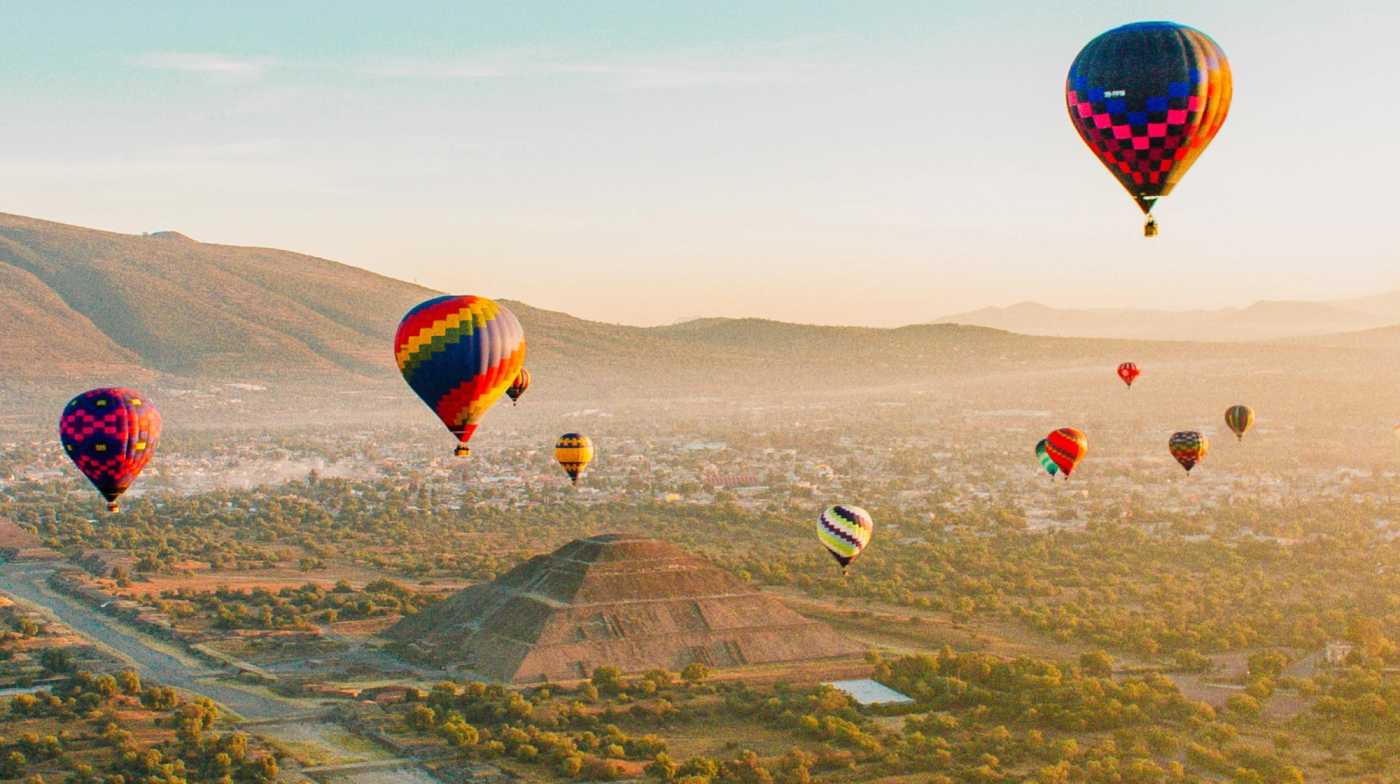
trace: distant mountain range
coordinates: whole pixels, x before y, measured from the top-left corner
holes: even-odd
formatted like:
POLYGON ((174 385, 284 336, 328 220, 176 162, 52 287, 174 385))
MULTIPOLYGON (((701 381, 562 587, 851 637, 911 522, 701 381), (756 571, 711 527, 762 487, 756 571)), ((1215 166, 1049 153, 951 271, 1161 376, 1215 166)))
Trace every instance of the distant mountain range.
POLYGON ((1225 341, 1255 341, 1350 332, 1400 324, 1400 290, 1370 297, 1330 301, 1260 301, 1246 307, 1182 311, 1139 309, 1060 309, 1033 302, 1024 302, 1005 307, 991 307, 945 316, 936 322, 990 327, 1031 335, 1158 340, 1225 341))
MULTIPOLYGON (((334 384, 343 389, 363 389, 398 381, 389 346, 399 318, 410 306, 438 292, 328 260, 277 250, 200 243, 173 232, 127 236, 0 213, 0 390, 50 380, 63 389, 89 383, 200 380, 334 384)), ((506 300, 526 327, 530 365, 542 394, 665 396, 740 391, 857 389, 944 378, 961 373, 1009 372, 1113 363, 1128 356, 1161 362, 1237 359, 1237 347, 1181 342, 1190 339, 1261 339, 1367 329, 1400 322, 1400 292, 1382 297, 1331 303, 1260 303, 1245 309, 1182 314, 1142 311, 1064 311, 1028 304, 949 317, 946 322, 889 329, 800 325, 757 319, 701 319, 652 328, 605 324, 506 300), (1078 334, 1112 341, 1046 336, 1078 334), (1142 343, 1143 338, 1174 340, 1169 343, 1142 343)), ((1365 351, 1400 348, 1400 328, 1282 342, 1268 350, 1311 359, 1322 345, 1365 351)))

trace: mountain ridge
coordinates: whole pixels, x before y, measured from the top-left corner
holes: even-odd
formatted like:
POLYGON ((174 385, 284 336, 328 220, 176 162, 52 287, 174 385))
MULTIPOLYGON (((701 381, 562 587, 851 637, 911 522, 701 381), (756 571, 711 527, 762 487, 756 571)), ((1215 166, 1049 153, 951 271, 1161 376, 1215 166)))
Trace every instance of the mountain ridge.
MULTIPOLYGON (((13 326, 0 334, 0 387, 42 381, 68 387, 150 379, 274 383, 358 391, 401 383, 388 345, 403 312, 439 292, 327 259, 275 249, 202 243, 171 230, 142 236, 107 232, 0 213, 0 320, 13 326)), ((703 318, 665 326, 643 327, 597 322, 503 298, 524 324, 538 395, 567 394, 586 396, 714 394, 748 390, 802 392, 920 382, 962 374, 1112 364, 1126 358, 1160 361, 1234 361, 1240 352, 1233 344, 1114 337, 1088 338, 1023 334, 994 326, 937 322, 893 328, 804 325, 757 318, 703 318)), ((1314 344, 1286 341, 1267 350, 1300 355, 1320 350, 1314 344)), ((1342 339, 1338 346, 1349 349, 1391 348, 1388 341, 1342 339)), ((1022 310, 1054 311, 1036 303, 1022 303, 1022 310)))
POLYGON ((1027 300, 1007 306, 979 308, 938 318, 932 323, 955 323, 1004 329, 1022 334, 1067 337, 1234 342, 1284 339, 1373 329, 1400 323, 1400 290, 1368 297, 1331 301, 1287 300, 1259 300, 1242 307, 1175 311, 1160 309, 1104 308, 1061 309, 1027 300))

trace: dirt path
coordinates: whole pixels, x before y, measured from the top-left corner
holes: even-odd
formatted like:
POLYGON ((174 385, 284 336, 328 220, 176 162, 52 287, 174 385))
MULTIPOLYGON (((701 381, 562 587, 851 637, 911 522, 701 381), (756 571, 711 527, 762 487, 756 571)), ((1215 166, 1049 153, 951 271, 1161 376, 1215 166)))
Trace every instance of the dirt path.
POLYGON ((53 567, 37 563, 0 563, 0 589, 19 600, 47 611, 75 631, 133 666, 142 677, 210 698, 246 719, 276 718, 306 713, 311 706, 307 703, 287 699, 222 680, 231 673, 211 667, 178 649, 174 644, 160 641, 117 619, 99 612, 77 600, 51 589, 47 583, 53 567))

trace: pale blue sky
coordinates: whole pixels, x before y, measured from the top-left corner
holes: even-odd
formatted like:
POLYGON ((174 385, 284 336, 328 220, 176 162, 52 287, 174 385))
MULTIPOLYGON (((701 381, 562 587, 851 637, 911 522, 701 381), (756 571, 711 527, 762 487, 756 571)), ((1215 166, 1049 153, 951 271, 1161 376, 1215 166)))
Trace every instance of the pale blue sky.
POLYGON ((0 88, 8 106, 0 130, 0 210, 131 233, 173 228, 205 241, 281 247, 325 256, 454 292, 509 297, 591 318, 646 324, 702 315, 758 315, 797 321, 888 325, 926 321, 954 310, 1033 299, 1069 306, 1205 307, 1265 298, 1346 296, 1400 286, 1400 240, 1386 195, 1400 171, 1393 35, 1400 13, 1391 2, 804 2, 342 3, 5 3, 0 88), (1232 113, 1220 136, 1158 212, 1164 234, 1146 242, 1135 205, 1079 142, 1062 109, 1063 74, 1081 45, 1106 28, 1143 18, 1171 18, 1210 32, 1231 58, 1237 85, 1232 113))

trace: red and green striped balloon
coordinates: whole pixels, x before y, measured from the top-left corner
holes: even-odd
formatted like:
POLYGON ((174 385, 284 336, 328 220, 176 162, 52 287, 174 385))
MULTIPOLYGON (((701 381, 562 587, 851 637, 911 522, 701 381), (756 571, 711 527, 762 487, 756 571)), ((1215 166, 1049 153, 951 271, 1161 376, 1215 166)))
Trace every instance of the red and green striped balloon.
POLYGON ((1052 431, 1045 439, 1047 454, 1067 480, 1087 453, 1087 436, 1081 431, 1070 426, 1052 431))

